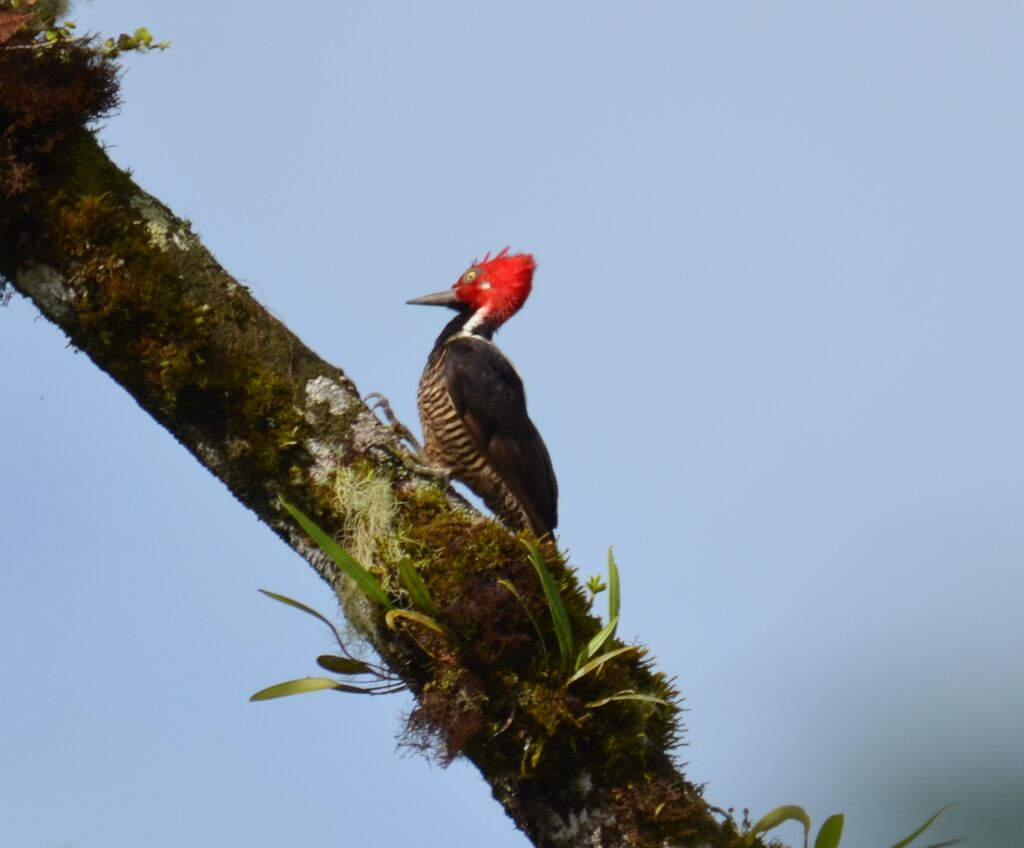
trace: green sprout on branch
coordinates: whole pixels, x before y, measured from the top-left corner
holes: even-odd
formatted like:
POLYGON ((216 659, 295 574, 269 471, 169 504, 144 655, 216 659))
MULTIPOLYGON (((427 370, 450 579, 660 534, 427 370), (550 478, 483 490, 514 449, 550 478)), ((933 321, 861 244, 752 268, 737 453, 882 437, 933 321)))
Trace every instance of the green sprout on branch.
MULTIPOLYGON (((639 646, 608 647, 614 639, 620 616, 620 579, 612 548, 608 554, 608 620, 605 626, 577 651, 570 618, 556 583, 539 549, 531 542, 524 538, 523 543, 540 580, 549 609, 559 647, 560 672, 567 677, 565 685, 570 685, 598 670, 611 660, 624 654, 640 650, 639 646)), ((670 707, 669 701, 651 695, 630 690, 624 690, 611 696, 589 703, 588 707, 594 708, 616 701, 631 700, 647 702, 670 707)), ((547 650, 540 628, 531 614, 530 617, 546 656, 547 650)), ((525 609, 526 605, 508 581, 499 581, 515 595, 525 609)))
MULTIPOLYGON (((393 630, 404 629, 426 653, 432 653, 432 644, 417 637, 429 631, 443 638, 446 644, 458 644, 458 635, 440 620, 440 613, 427 585, 410 559, 406 556, 398 564, 399 577, 412 608, 399 608, 372 573, 302 511, 281 499, 281 503, 302 529, 357 587, 369 599, 385 611, 385 623, 393 630)), ((608 555, 608 584, 608 611, 608 620, 598 633, 577 648, 571 621, 557 585, 538 547, 524 538, 523 543, 540 582, 550 612, 559 650, 558 670, 567 687, 598 671, 607 663, 622 655, 641 650, 635 645, 613 645, 620 614, 620 585, 618 568, 611 548, 608 555)), ((376 682, 369 684, 326 678, 302 678, 271 686, 253 695, 250 700, 263 700, 314 691, 329 690, 367 694, 385 694, 405 688, 400 678, 381 666, 356 659, 345 647, 337 630, 326 617, 299 601, 265 590, 259 590, 269 597, 306 613, 329 625, 343 656, 326 655, 316 658, 320 667, 344 677, 370 675, 376 682)), ((624 690, 587 704, 591 709, 617 701, 631 700, 671 707, 667 700, 632 690, 624 690)), ((536 633, 546 664, 550 659, 542 629, 518 590, 510 581, 502 578, 496 581, 510 591, 523 609, 536 633)))
POLYGON ((172 44, 168 41, 157 42, 146 27, 136 28, 132 34, 123 33, 116 38, 108 38, 98 44, 95 35, 76 35, 77 22, 63 18, 69 4, 62 0, 0 0, 0 45, 11 42, 10 46, 18 48, 39 49, 70 47, 79 47, 93 52, 100 57, 111 59, 128 52, 146 53, 152 50, 167 50, 172 44))
POLYGON ((332 690, 357 694, 381 695, 400 691, 406 687, 399 678, 382 666, 356 658, 347 649, 336 627, 327 617, 301 602, 261 588, 261 593, 274 600, 304 612, 325 624, 331 631, 342 655, 325 654, 317 657, 316 662, 322 669, 341 676, 358 678, 367 677, 376 682, 366 684, 321 677, 308 677, 287 681, 262 689, 251 696, 249 701, 261 701, 316 691, 332 690))
MULTIPOLYGON (((802 807, 795 805, 784 805, 771 810, 746 831, 746 844, 751 847, 759 836, 776 828, 788 821, 797 821, 802 825, 804 833, 804 848, 808 848, 811 828, 810 818, 802 807)), ((814 841, 814 848, 838 848, 843 830, 844 818, 843 814, 835 814, 826 819, 822 825, 814 841)), ((940 809, 908 836, 894 844, 891 848, 905 848, 917 839, 952 805, 950 804, 940 809)), ((962 837, 932 844, 922 848, 945 848, 963 841, 962 837)))

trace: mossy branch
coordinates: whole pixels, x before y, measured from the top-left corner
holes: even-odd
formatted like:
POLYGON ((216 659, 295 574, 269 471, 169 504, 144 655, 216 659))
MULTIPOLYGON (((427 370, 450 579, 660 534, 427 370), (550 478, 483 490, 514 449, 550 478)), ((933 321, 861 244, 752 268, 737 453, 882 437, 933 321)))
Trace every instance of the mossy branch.
MULTIPOLYGON (((418 698, 405 737, 413 745, 428 746, 445 761, 461 755, 473 760, 512 819, 537 846, 739 845, 741 838, 731 820, 712 809, 682 774, 671 753, 681 733, 677 693, 640 648, 624 651, 567 685, 566 669, 552 668, 539 644, 538 629, 550 646, 558 644, 545 596, 527 551, 517 538, 417 472, 393 431, 378 421, 344 371, 320 359, 219 265, 188 225, 112 163, 87 127, 115 106, 117 69, 109 59, 81 44, 65 55, 0 49, 0 279, 26 297, 195 456, 335 589, 352 625, 418 698), (408 599, 409 573, 403 583, 400 562, 413 562, 445 632, 419 627, 414 616, 394 617, 388 628, 383 605, 372 603, 302 531, 280 505, 281 497, 300 508, 369 565, 394 604, 408 599), (645 693, 650 699, 616 699, 623 692, 645 693)), ((590 612, 590 598, 552 544, 539 547, 565 607, 566 621, 582 646, 600 636, 603 624, 590 612)), ((602 634, 607 649, 627 647, 602 634)))

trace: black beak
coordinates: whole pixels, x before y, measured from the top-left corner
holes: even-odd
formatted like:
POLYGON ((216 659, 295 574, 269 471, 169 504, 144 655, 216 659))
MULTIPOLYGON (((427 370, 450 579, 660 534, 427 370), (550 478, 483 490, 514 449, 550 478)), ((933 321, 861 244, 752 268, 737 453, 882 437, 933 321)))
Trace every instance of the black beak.
POLYGON ((415 305, 456 306, 460 304, 456 296, 454 289, 450 288, 443 291, 409 300, 405 303, 415 305))

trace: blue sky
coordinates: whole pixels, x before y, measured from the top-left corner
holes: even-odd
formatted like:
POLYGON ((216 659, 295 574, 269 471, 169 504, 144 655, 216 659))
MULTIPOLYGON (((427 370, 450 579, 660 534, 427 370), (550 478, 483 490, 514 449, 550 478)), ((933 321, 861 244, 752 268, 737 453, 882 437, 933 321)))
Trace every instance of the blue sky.
MULTIPOLYGON (((843 810, 850 846, 890 845, 943 804, 957 800, 940 833, 969 836, 976 848, 1021 844, 1024 795, 1024 520, 1024 251, 1023 6, 1006 1, 815 4, 807 2, 311 3, 270 13, 233 0, 205 5, 94 0, 75 12, 81 28, 113 34, 142 25, 175 44, 169 53, 126 60, 123 110, 101 130, 113 158, 194 226, 221 261, 316 351, 346 369, 363 392, 384 391, 403 420, 415 423, 415 383, 444 316, 403 302, 451 284, 474 257, 507 245, 537 255, 534 296, 497 339, 525 375, 532 413, 550 448, 562 488, 560 538, 583 574, 597 572, 614 543, 624 578, 623 634, 645 641, 687 697, 688 771, 714 804, 763 811, 782 803, 803 803, 817 821, 843 810)), ((0 844, 51 848, 385 844, 525 846, 471 768, 459 763, 445 771, 394 750, 407 700, 315 695, 253 706, 246 697, 266 684, 309 673, 329 638, 315 623, 256 594, 264 586, 331 610, 329 590, 119 389, 18 298, 0 316, 4 451, 0 509, 5 585, 0 601, 0 844)))

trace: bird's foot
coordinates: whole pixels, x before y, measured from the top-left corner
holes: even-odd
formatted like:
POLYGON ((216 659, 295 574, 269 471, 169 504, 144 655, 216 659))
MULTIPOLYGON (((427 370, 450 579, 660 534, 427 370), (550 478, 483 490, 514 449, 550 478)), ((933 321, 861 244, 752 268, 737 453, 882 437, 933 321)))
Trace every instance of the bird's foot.
POLYGON ((434 480, 441 489, 445 489, 449 488, 451 481, 450 469, 431 464, 424 454, 419 456, 414 455, 412 461, 408 463, 410 468, 416 473, 434 480))
POLYGON ((367 395, 364 400, 369 405, 371 410, 375 413, 379 410, 383 415, 387 424, 400 442, 405 442, 412 454, 421 457, 425 456, 421 445, 406 425, 400 422, 395 415, 387 398, 380 393, 374 392, 367 395))
POLYGON ((403 460, 410 470, 417 474, 428 477, 436 481, 441 488, 448 488, 451 478, 449 469, 435 465, 407 426, 400 422, 395 415, 387 398, 378 392, 373 392, 364 399, 375 413, 380 410, 387 424, 404 450, 403 460))

